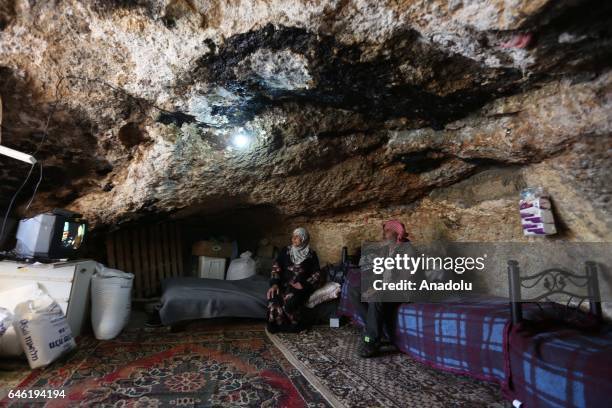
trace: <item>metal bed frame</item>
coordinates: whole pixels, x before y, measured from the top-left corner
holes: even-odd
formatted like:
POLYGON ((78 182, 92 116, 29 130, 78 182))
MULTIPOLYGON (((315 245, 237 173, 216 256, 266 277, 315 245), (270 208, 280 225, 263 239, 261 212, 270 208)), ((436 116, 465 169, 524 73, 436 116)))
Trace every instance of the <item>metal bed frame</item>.
POLYGON ((514 260, 508 260, 508 268, 509 290, 512 322, 516 324, 522 322, 522 302, 553 301, 550 296, 559 294, 569 296, 566 307, 579 309, 585 301, 589 301, 589 312, 599 320, 602 321, 602 311, 599 288, 596 263, 591 261, 585 262, 584 274, 577 273, 559 268, 550 268, 531 275, 521 276, 518 262, 514 260), (545 291, 532 299, 523 299, 521 292, 522 288, 528 289, 536 287, 541 281, 545 291), (576 288, 586 288, 588 294, 572 292, 571 288, 572 284, 576 288), (579 303, 575 306, 570 305, 574 299, 579 303))

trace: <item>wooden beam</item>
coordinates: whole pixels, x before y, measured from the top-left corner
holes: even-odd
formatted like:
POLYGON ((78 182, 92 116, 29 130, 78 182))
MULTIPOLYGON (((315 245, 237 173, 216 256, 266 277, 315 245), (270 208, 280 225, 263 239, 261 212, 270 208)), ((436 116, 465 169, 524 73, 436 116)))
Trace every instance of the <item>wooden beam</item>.
POLYGON ((171 276, 173 277, 178 276, 178 265, 177 267, 178 259, 176 249, 176 229, 174 223, 173 224, 169 224, 168 229, 169 242, 169 247, 171 262, 171 276))
POLYGON ((125 269, 123 269, 125 272, 134 273, 133 264, 132 259, 133 261, 133 255, 131 238, 129 230, 125 229, 121 231, 122 238, 122 242, 124 247, 124 257, 125 269))
POLYGON ((135 278, 134 280, 135 292, 135 296, 139 298, 143 297, 143 280, 144 276, 141 266, 141 254, 140 241, 138 231, 135 227, 131 230, 133 257, 133 265, 135 278))
POLYGON ((178 223, 176 223, 175 226, 175 231, 176 239, 175 241, 178 261, 177 266, 177 276, 183 276, 183 253, 182 240, 181 229, 178 223))
POLYGON ((116 268, 116 264, 114 239, 114 235, 112 233, 108 233, 106 237, 106 245, 107 261, 107 265, 112 268, 116 268))
POLYGON ((163 278, 164 272, 163 261, 163 251, 161 239, 161 225, 158 224, 153 227, 153 231, 152 238, 154 241, 154 252, 156 264, 156 277, 152 284, 156 294, 161 288, 161 281, 163 278))
POLYGON ((116 266, 117 264, 117 269, 124 270, 125 270, 124 254, 124 250, 125 248, 123 244, 123 239, 122 235, 120 231, 116 231, 113 235, 115 243, 117 261, 116 266))
POLYGON ((149 246, 147 228, 142 228, 138 230, 139 240, 142 257, 143 284, 143 292, 145 297, 151 296, 153 294, 150 283, 151 279, 152 269, 150 262, 149 253, 149 246))

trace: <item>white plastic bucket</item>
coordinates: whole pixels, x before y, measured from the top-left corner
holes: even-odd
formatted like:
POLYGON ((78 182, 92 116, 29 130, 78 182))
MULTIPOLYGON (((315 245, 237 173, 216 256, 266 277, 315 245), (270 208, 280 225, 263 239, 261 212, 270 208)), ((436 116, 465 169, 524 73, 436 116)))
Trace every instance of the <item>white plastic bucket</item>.
POLYGON ((126 325, 129 320, 131 309, 131 291, 133 283, 134 275, 130 273, 123 272, 115 269, 107 268, 101 264, 96 265, 96 272, 93 276, 91 285, 92 311, 92 324, 95 337, 100 340, 107 340, 112 339, 117 336, 126 325))

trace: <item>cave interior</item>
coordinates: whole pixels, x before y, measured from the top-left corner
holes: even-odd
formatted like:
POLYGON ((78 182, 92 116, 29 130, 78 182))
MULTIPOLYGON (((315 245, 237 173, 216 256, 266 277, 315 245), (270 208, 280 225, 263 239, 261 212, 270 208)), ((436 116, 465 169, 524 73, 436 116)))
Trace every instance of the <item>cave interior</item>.
MULTIPOLYGON (((60 1, 0 0, 0 145, 35 157, 35 165, 0 154, 0 250, 4 257, 13 253, 19 221, 59 208, 79 213, 89 227, 79 255, 135 275, 132 296, 135 311, 149 311, 160 299, 163 280, 170 277, 201 277, 201 251, 195 248, 206 241, 229 263, 247 250, 255 257, 258 274, 269 277, 275 255, 290 245, 294 229, 304 226, 321 265, 338 264, 346 247, 351 260, 357 263, 363 242, 382 240, 384 222, 397 219, 406 227, 407 239, 415 243, 612 243, 612 2, 603 0, 305 1, 255 0, 72 0, 60 1), (522 190, 541 186, 552 203, 554 234, 527 235, 518 210, 522 190)), ((508 295, 508 279, 504 274, 487 282, 491 293, 508 295)))
POLYGON ((0 156, 0 201, 7 217, 3 249, 11 249, 17 220, 59 207, 82 213, 91 228, 83 254, 103 262, 108 259, 106 238, 120 230, 171 223, 181 229, 185 271, 194 269, 188 250, 197 239, 220 238, 237 242, 238 251, 255 251, 261 241, 282 247, 298 224, 314 230, 313 243, 324 262, 337 262, 343 245, 356 253, 362 241, 379 238, 383 220, 396 218, 405 223, 412 241, 525 241, 515 210, 521 188, 541 185, 552 195, 558 232, 552 239, 576 241, 605 241, 610 239, 610 116, 611 6, 602 1, 524 2, 513 8, 490 2, 480 11, 460 2, 454 6, 329 4, 316 8, 296 2, 291 17, 278 9, 261 10, 259 1, 236 9, 229 5, 183 1, 90 2, 57 5, 7 0, 0 9, 0 93, 3 105, 1 144, 34 155, 39 163, 33 167, 0 156))

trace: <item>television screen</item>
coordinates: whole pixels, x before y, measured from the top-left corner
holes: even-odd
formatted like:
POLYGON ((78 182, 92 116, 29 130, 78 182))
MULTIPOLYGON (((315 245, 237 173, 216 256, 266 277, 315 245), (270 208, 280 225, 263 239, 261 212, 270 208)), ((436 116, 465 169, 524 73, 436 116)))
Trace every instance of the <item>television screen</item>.
POLYGON ((19 226, 17 233, 17 244, 15 248, 15 254, 20 257, 25 258, 50 259, 68 259, 76 257, 79 249, 83 245, 87 229, 87 223, 79 218, 61 213, 44 213, 28 219, 21 220, 19 226))
POLYGON ((81 245, 83 241, 85 233, 85 224, 74 222, 68 221, 64 221, 63 226, 63 230, 61 238, 61 247, 65 249, 70 249, 77 250, 81 245))

